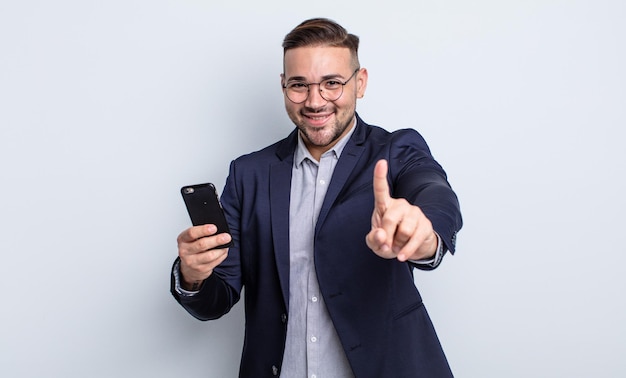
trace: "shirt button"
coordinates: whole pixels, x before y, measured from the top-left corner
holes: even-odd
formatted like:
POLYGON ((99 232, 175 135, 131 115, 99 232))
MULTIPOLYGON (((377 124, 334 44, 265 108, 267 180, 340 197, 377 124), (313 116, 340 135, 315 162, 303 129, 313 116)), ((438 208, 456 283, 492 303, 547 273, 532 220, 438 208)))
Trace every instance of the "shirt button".
POLYGON ((312 336, 310 340, 311 340, 311 342, 315 343, 317 341, 317 337, 313 336, 312 336))
POLYGON ((314 373, 313 375, 312 373, 311 378, 317 378, 317 377, 314 373))
POLYGON ((315 296, 314 296, 311 298, 312 302, 317 302, 318 300, 319 299, 315 296))
POLYGON ((322 185, 325 185, 326 181, 326 180, 323 179, 318 182, 322 185))

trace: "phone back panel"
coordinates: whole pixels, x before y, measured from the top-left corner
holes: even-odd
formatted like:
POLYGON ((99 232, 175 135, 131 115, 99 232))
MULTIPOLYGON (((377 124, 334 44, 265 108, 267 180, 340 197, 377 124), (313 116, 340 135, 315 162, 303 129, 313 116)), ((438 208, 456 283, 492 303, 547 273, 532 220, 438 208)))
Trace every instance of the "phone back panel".
POLYGON ((185 186, 181 188, 181 193, 193 225, 195 226, 207 224, 215 224, 219 233, 230 233, 228 225, 222 208, 219 199, 215 186, 211 183, 200 184, 185 186))

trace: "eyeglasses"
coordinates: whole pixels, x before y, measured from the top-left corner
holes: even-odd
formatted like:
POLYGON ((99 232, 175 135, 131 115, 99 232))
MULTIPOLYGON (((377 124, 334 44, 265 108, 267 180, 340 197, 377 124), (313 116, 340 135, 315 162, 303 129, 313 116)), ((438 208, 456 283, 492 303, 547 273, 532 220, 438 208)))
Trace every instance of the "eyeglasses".
POLYGON ((335 78, 326 79, 318 83, 307 83, 300 81, 296 81, 290 82, 282 86, 288 99, 294 103, 299 104, 305 102, 308 98, 311 85, 318 85, 320 94, 323 99, 330 102, 338 100, 342 96, 344 87, 356 74, 360 70, 357 68, 349 78, 344 83, 335 78))

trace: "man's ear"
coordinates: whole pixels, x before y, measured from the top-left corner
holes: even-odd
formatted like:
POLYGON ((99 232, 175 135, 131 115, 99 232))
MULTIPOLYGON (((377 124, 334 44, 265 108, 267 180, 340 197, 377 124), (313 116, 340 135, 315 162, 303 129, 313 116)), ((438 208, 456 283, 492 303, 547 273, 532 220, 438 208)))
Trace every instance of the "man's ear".
POLYGON ((368 73, 367 69, 363 68, 361 68, 357 74, 357 98, 362 98, 364 97, 367 85, 368 77, 368 73))

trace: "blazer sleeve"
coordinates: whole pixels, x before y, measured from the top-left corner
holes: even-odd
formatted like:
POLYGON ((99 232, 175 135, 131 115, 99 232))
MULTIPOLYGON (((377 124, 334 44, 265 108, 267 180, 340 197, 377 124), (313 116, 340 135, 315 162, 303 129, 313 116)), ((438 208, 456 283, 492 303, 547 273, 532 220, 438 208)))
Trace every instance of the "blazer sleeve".
POLYGON ((224 208, 234 244, 229 249, 227 257, 202 284, 201 288, 195 295, 187 296, 179 294, 176 288, 174 270, 179 259, 176 260, 172 269, 170 291, 176 300, 193 316, 201 320, 209 320, 216 319, 229 312, 232 307, 239 301, 242 287, 241 266, 239 255, 239 223, 240 213, 238 209, 235 186, 234 164, 233 162, 222 196, 221 201, 224 208))
POLYGON ((445 172, 441 166, 433 157, 425 141, 417 131, 410 129, 397 131, 393 134, 389 152, 389 171, 392 195, 397 198, 404 198, 412 204, 419 206, 426 216, 431 222, 435 231, 439 234, 446 250, 455 253, 456 234, 462 228, 462 218, 458 198, 449 183, 445 172))
POLYGON ((216 319, 227 313, 239 299, 239 294, 226 284, 217 274, 213 274, 204 281, 200 290, 193 295, 188 296, 179 294, 176 288, 174 269, 177 268, 179 259, 177 259, 172 267, 170 292, 181 306, 189 313, 196 318, 200 320, 209 320, 216 319))

